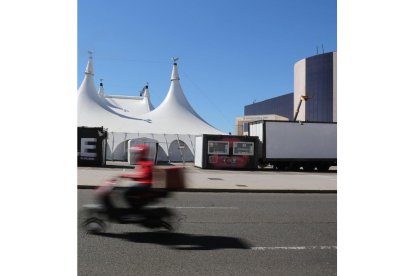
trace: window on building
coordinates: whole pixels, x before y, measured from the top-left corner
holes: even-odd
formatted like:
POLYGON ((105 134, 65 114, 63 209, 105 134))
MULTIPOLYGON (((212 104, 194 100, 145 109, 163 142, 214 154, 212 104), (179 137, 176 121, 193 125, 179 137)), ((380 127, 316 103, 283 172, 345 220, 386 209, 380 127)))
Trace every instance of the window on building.
POLYGON ((248 132, 249 130, 249 122, 243 122, 243 132, 248 132))
POLYGON ((229 142, 223 141, 208 141, 208 154, 219 154, 228 155, 229 153, 229 142))
POLYGON ((234 142, 233 145, 233 155, 250 155, 248 156, 254 155, 254 142, 234 142))

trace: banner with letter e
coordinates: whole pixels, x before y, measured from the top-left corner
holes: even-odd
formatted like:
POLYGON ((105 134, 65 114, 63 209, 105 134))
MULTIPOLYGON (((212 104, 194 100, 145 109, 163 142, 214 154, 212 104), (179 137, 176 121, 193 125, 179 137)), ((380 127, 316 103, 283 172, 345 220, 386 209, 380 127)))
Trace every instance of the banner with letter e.
POLYGON ((107 132, 103 127, 78 127, 78 141, 77 145, 78 157, 78 166, 101 166, 105 165, 106 161, 105 157, 107 132))

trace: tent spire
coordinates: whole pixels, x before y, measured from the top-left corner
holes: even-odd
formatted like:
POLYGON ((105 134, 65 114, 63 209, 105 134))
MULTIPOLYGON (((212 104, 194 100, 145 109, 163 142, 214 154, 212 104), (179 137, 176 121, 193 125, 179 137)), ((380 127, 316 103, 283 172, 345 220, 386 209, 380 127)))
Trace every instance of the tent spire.
POLYGON ((151 111, 155 108, 154 107, 151 102, 150 97, 149 88, 149 84, 147 81, 146 84, 142 90, 140 94, 140 96, 142 96, 145 103, 147 103, 149 108, 149 111, 151 111))
POLYGON ((147 81, 146 84, 141 90, 139 94, 139 96, 143 97, 147 97, 147 96, 149 97, 148 87, 149 83, 147 81))
POLYGON ((105 96, 104 91, 103 83, 103 79, 100 79, 100 83, 99 90, 98 92, 99 96, 103 97, 105 96))
POLYGON ((173 64, 173 69, 171 77, 171 81, 177 80, 181 79, 179 77, 177 65, 177 62, 179 58, 178 57, 174 57, 172 58, 173 64))
POLYGON ((89 57, 89 59, 86 67, 85 74, 94 75, 93 64, 93 59, 92 55, 93 53, 92 51, 88 51, 89 57))
POLYGON ((149 86, 149 84, 147 81, 146 84, 144 87, 143 92, 142 90, 142 94, 141 96, 149 98, 150 97, 149 92, 149 88, 148 90, 149 86))

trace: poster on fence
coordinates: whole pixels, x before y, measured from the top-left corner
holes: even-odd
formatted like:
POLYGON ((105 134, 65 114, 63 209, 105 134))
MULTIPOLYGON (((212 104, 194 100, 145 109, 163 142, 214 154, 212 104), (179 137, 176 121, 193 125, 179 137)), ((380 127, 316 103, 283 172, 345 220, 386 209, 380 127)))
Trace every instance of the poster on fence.
POLYGON ((106 160, 105 155, 106 145, 107 131, 102 127, 78 127, 78 141, 77 145, 78 157, 78 166, 103 166, 106 164, 106 160))

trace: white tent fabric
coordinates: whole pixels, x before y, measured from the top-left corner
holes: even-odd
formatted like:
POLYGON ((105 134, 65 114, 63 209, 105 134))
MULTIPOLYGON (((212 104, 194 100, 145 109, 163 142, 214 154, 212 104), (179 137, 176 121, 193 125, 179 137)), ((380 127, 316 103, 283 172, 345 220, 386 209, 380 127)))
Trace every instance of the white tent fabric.
POLYGON ((154 108, 149 100, 146 96, 142 97, 136 96, 137 97, 131 96, 114 96, 110 95, 112 96, 105 96, 104 98, 114 106, 117 107, 125 112, 129 114, 129 116, 136 117, 149 112, 153 110, 154 108))
POLYGON ((112 160, 127 161, 128 149, 127 145, 129 140, 137 140, 145 138, 156 140, 158 144, 158 161, 179 161, 190 162, 194 160, 195 144, 195 135, 162 134, 134 133, 130 133, 110 132, 108 134, 107 143, 106 160, 112 160))
POLYGON ((179 81, 177 64, 174 62, 170 87, 167 95, 163 102, 155 109, 151 112, 142 116, 143 119, 151 120, 152 124, 147 128, 149 133, 184 134, 191 134, 195 135, 206 134, 225 134, 225 133, 215 128, 202 119, 191 106, 184 94, 179 81))
POLYGON ((98 127, 103 126, 111 131, 127 131, 127 128, 123 127, 123 122, 127 121, 138 122, 142 122, 142 120, 126 112, 123 108, 113 104, 104 97, 98 95, 94 84, 93 75, 94 75, 92 61, 90 58, 87 65, 84 79, 78 91, 78 99, 77 103, 78 113, 78 126, 93 127, 98 127))
POLYGON ((94 74, 92 60, 90 57, 85 72, 85 77, 78 91, 78 126, 94 127, 98 127, 102 126, 112 133, 114 138, 110 143, 108 140, 108 146, 111 150, 110 156, 115 160, 124 160, 126 155, 124 143, 128 141, 127 135, 136 134, 140 137, 154 138, 153 136, 159 136, 157 140, 162 148, 166 153, 171 161, 174 161, 171 155, 175 151, 170 146, 176 147, 180 150, 181 158, 184 161, 182 149, 188 148, 194 154, 192 146, 195 135, 208 134, 226 134, 215 128, 202 119, 192 107, 186 98, 180 84, 177 63, 173 64, 170 87, 167 96, 159 106, 154 109, 149 98, 148 86, 141 97, 109 96, 104 94, 102 85, 98 94, 95 88, 93 78, 94 74), (172 136, 172 138, 166 139, 162 139, 168 136, 172 136), (119 150, 120 144, 123 149, 119 150), (125 138, 122 137, 124 133, 125 138), (115 139, 117 135, 119 138, 115 139))
POLYGON ((109 95, 105 95, 103 89, 103 85, 101 82, 98 94, 105 99, 116 108, 121 109, 126 112, 131 116, 136 117, 154 110, 154 107, 150 101, 150 97, 148 85, 143 88, 141 96, 123 96, 109 95))

